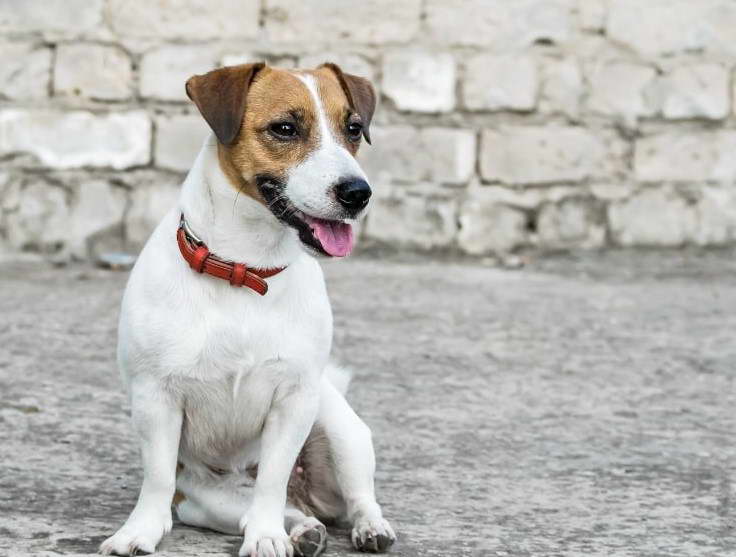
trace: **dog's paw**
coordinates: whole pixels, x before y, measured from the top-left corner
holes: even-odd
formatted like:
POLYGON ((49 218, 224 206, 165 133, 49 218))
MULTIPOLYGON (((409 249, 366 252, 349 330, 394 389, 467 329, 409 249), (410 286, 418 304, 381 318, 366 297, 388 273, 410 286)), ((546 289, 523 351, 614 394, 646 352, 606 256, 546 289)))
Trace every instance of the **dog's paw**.
POLYGON ((294 548, 289 537, 283 527, 270 529, 260 528, 252 523, 248 523, 245 529, 244 540, 239 552, 239 557, 294 557, 294 548))
POLYGON ((158 544, 165 533, 170 532, 172 525, 172 520, 169 512, 168 518, 143 517, 130 520, 112 536, 100 544, 99 552, 104 555, 134 556, 134 555, 154 553, 158 544))
POLYGON ((390 524, 384 518, 372 519, 363 516, 355 522, 351 535, 351 539, 354 547, 359 550, 364 552, 381 553, 386 552, 396 540, 396 536, 390 524))
POLYGON ((316 557, 323 553, 326 547, 327 534, 326 527, 314 517, 307 517, 306 519, 292 527, 290 533, 290 538, 294 547, 295 554, 300 557, 316 557))

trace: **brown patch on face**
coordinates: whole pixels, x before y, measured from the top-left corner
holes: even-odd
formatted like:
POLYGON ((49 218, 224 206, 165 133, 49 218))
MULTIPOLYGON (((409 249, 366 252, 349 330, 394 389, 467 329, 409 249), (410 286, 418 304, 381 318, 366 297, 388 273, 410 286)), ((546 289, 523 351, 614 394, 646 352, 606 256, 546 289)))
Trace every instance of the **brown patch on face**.
POLYGON ((257 182, 259 178, 270 177, 274 181, 284 181, 289 170, 305 160, 319 145, 319 131, 317 107, 309 90, 297 75, 301 73, 312 76, 333 136, 352 154, 356 155, 360 142, 360 134, 350 133, 350 126, 359 123, 363 125, 363 135, 369 139, 368 128, 375 104, 375 94, 369 82, 359 77, 343 73, 337 66, 328 64, 311 71, 289 71, 266 67, 259 63, 218 69, 201 76, 195 76, 187 82, 187 93, 195 102, 218 137, 218 158, 222 169, 235 189, 265 204, 263 196, 257 182), (296 127, 297 132, 294 137, 285 138, 273 133, 273 126, 283 123, 296 127))
POLYGON ((286 178, 289 169, 303 161, 318 146, 319 134, 315 105, 307 87, 293 74, 284 70, 265 68, 258 73, 247 94, 247 108, 238 137, 232 145, 218 144, 218 156, 223 170, 235 187, 250 197, 264 202, 256 184, 256 177, 266 175, 282 180, 286 178), (280 121, 296 126, 297 135, 290 139, 278 138, 269 128, 280 121))

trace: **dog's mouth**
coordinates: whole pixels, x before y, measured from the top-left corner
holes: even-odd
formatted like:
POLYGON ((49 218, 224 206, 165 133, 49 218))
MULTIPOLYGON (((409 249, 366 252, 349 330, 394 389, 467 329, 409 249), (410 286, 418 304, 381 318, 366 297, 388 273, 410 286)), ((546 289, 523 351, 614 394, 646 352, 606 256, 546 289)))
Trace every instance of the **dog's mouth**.
POLYGON ((266 202, 267 206, 278 220, 295 229, 302 243, 321 254, 333 257, 344 257, 350 254, 353 248, 354 240, 352 226, 343 220, 329 220, 310 215, 296 208, 283 193, 284 185, 280 180, 268 175, 263 175, 256 177, 258 189, 266 202))
POLYGON ((301 212, 300 216, 309 228, 313 239, 320 243, 321 250, 333 257, 344 257, 351 253, 353 246, 353 233, 351 224, 344 221, 336 220, 329 220, 313 217, 301 212))

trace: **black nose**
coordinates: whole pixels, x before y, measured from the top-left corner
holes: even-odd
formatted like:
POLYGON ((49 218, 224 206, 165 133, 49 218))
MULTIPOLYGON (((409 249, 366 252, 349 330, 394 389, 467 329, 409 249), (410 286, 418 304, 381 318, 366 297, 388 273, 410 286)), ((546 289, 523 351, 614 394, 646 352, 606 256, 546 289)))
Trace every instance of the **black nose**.
POLYGON ((352 212, 357 212, 364 208, 367 204, 372 192, 369 185, 366 181, 359 179, 354 180, 350 180, 340 183, 335 186, 335 190, 336 196, 341 205, 352 212))

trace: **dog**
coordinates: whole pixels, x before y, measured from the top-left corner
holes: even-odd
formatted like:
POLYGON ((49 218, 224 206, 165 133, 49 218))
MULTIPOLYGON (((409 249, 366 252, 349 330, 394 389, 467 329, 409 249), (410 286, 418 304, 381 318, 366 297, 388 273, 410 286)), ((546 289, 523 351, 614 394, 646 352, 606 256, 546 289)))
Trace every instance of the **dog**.
POLYGON ((182 186, 180 201, 156 227, 134 266, 123 297, 119 326, 118 363, 130 400, 132 421, 142 449, 143 479, 137 504, 122 528, 101 544, 100 553, 126 555, 153 551, 172 526, 172 503, 182 523, 245 536, 238 555, 264 557, 316 556, 325 548, 327 520, 347 520, 352 524, 351 541, 359 551, 385 552, 397 538, 374 496, 374 453, 370 430, 345 401, 346 371, 329 361, 332 337, 332 314, 318 257, 344 257, 353 247, 352 223, 365 213, 372 190, 355 156, 362 139, 370 142, 369 127, 377 99, 370 83, 329 63, 312 70, 284 70, 257 63, 222 68, 188 79, 185 90, 212 129, 182 186))

